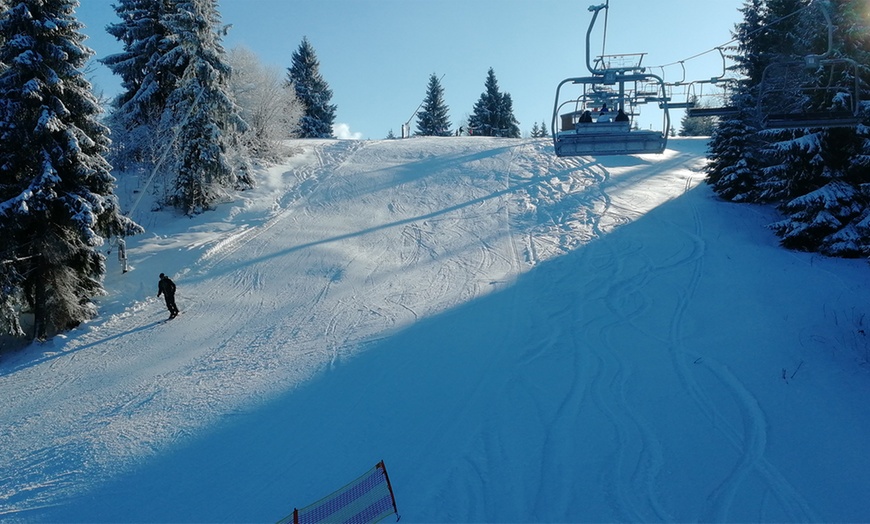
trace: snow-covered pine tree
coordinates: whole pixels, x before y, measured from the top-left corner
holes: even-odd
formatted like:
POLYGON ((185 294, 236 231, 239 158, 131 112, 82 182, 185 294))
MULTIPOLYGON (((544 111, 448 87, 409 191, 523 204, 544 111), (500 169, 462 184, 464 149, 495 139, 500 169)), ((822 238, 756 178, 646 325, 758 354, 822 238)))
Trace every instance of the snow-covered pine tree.
MULTIPOLYGON (((799 0, 768 0, 765 21, 768 28, 764 33, 765 48, 768 53, 777 53, 767 61, 771 71, 758 86, 760 118, 775 108, 787 107, 793 109, 797 100, 801 106, 808 97, 799 90, 803 82, 811 83, 812 72, 801 65, 806 55, 822 53, 824 49, 818 47, 818 35, 824 33, 824 21, 817 9, 806 9, 806 2, 799 0), (808 19, 814 19, 813 23, 806 24, 808 19), (796 64, 792 66, 780 66, 780 64, 796 64)), ((757 200, 764 202, 784 202, 817 189, 825 184, 819 178, 823 169, 820 155, 824 154, 822 145, 826 131, 822 130, 769 129, 758 132, 765 145, 759 149, 762 167, 758 188, 757 200)))
POLYGON ((546 120, 542 120, 540 127, 540 132, 539 136, 543 138, 545 138, 549 136, 549 132, 546 125, 546 120))
POLYGON ((508 92, 501 95, 501 103, 499 106, 498 122, 499 136, 509 138, 520 138, 521 134, 519 124, 513 113, 512 97, 508 92))
MULTIPOLYGON (((485 89, 474 106, 472 114, 469 118, 468 125, 475 136, 511 136, 512 129, 511 122, 516 126, 516 122, 512 114, 512 107, 509 112, 505 107, 506 97, 500 92, 494 70, 489 68, 485 84, 485 89)), ((519 130, 517 126, 516 131, 518 137, 519 130)), ((509 96, 506 101, 510 101, 509 96)))
MULTIPOLYGON (((690 117, 687 111, 683 116, 680 123, 680 127, 679 136, 692 137, 711 136, 715 125, 714 118, 710 116, 698 117, 690 117)), ((696 96, 689 100, 697 106, 699 103, 698 97, 696 96)))
POLYGON ((720 197, 733 202, 756 202, 760 175, 760 139, 757 134, 751 95, 741 88, 739 93, 732 96, 730 104, 741 108, 741 112, 735 116, 722 117, 713 130, 711 139, 708 146, 708 164, 704 167, 707 174, 706 181, 720 197))
POLYGON ((287 81, 293 85, 297 96, 305 106, 305 112, 300 122, 299 137, 304 138, 333 138, 333 126, 337 107, 330 103, 333 93, 319 71, 320 65, 313 47, 307 37, 303 37, 299 47, 291 56, 292 64, 288 71, 287 81))
POLYGON ((123 44, 123 52, 105 57, 101 60, 113 73, 121 77, 123 90, 113 102, 114 109, 109 120, 113 133, 112 161, 125 167, 131 163, 146 162, 155 163, 166 149, 169 138, 159 133, 159 123, 168 98, 177 85, 184 71, 184 65, 163 58, 171 47, 168 39, 170 35, 165 25, 165 19, 175 6, 170 0, 120 0, 113 6, 121 22, 107 26, 107 32, 123 44))
POLYGON ((92 51, 83 45, 85 38, 73 12, 79 0, 18 0, 0 14, 0 33, 7 38, 0 50, 0 61, 8 66, 0 72, 0 228, 3 232, 0 250, 3 260, 0 305, 0 320, 8 332, 22 334, 17 315, 22 305, 34 312, 34 337, 41 339, 58 330, 69 329, 96 314, 92 298, 105 293, 101 283, 105 270, 105 257, 97 250, 107 236, 136 234, 142 229, 120 213, 109 165, 104 156, 109 145, 108 129, 99 122, 101 108, 82 72, 92 51))
POLYGON ((176 177, 173 189, 168 198, 168 202, 189 215, 202 212, 224 197, 227 189, 242 189, 254 186, 243 158, 231 158, 230 147, 247 126, 239 115, 239 111, 230 94, 228 84, 230 72, 218 30, 220 23, 217 0, 177 0, 174 9, 166 18, 164 23, 172 37, 163 59, 175 64, 184 64, 184 71, 176 87, 169 96, 162 116, 161 128, 174 130, 174 166, 176 177))
POLYGON ((468 126, 475 136, 494 136, 494 123, 498 110, 498 104, 500 101, 500 95, 494 70, 490 67, 485 84, 485 90, 480 96, 474 106, 473 111, 468 121, 468 126))
POLYGON ((728 105, 739 108, 739 112, 735 115, 720 118, 711 138, 708 154, 709 162, 705 169, 707 173, 707 183, 711 185, 715 192, 725 199, 738 202, 752 202, 757 200, 757 186, 760 175, 761 156, 758 151, 762 141, 757 135, 759 128, 756 106, 756 93, 765 67, 771 58, 766 51, 768 44, 765 38, 766 32, 761 30, 768 21, 765 17, 765 0, 746 0, 742 9, 743 21, 737 24, 733 35, 737 42, 736 52, 730 56, 735 63, 734 70, 745 77, 732 93, 728 105))
POLYGON ((537 122, 534 122, 533 125, 530 136, 532 137, 530 138, 538 138, 542 135, 540 135, 540 130, 537 122))
POLYGON ((449 109, 444 100, 444 91, 438 78, 433 72, 430 76, 425 97, 421 109, 417 114, 418 121, 416 134, 424 136, 449 136, 451 124, 448 117, 448 113, 449 109))
MULTIPOLYGON (((836 31, 831 57, 850 57, 862 65, 870 59, 870 29, 863 13, 866 6, 861 0, 747 0, 744 10, 744 22, 736 29, 739 44, 738 67, 747 78, 735 98, 744 116, 726 119, 719 123, 711 143, 708 181, 722 197, 737 201, 778 203, 785 218, 771 225, 786 247, 840 256, 870 255, 870 213, 868 209, 870 181, 870 131, 866 126, 811 129, 759 129, 757 119, 764 116, 766 107, 803 107, 806 111, 830 110, 849 106, 851 93, 848 87, 835 94, 830 89, 805 91, 794 89, 815 84, 850 86, 855 78, 848 76, 849 68, 837 71, 824 67, 813 70, 800 66, 806 55, 823 53, 827 48, 827 25, 820 9, 824 8, 831 14, 836 31), (796 65, 792 68, 775 65, 784 71, 777 75, 769 74, 762 83, 762 72, 771 63, 796 65), (757 102, 759 93, 767 98, 761 103, 757 102)), ((860 69, 861 99, 868 99, 868 74, 860 69)))
MULTIPOLYGON (((780 209, 785 215, 784 219, 772 225, 786 247, 823 253, 835 256, 857 256, 870 254, 867 250, 870 240, 861 224, 866 223, 869 199, 864 190, 870 182, 866 152, 870 149, 870 131, 864 126, 821 129, 804 129, 792 131, 770 131, 766 135, 771 144, 765 149, 772 164, 765 171, 762 197, 780 203, 780 209)), ((860 62, 870 58, 870 26, 861 12, 861 0, 838 0, 801 12, 799 34, 803 36, 797 47, 799 54, 820 53, 827 49, 826 23, 817 8, 822 6, 829 11, 836 29, 832 56, 846 56, 860 62)), ((811 91, 809 96, 801 99, 801 103, 813 110, 836 110, 838 105, 849 107, 851 94, 848 88, 854 80, 848 67, 842 71, 820 67, 818 83, 823 86, 835 79, 834 84, 844 86, 840 93, 832 93, 828 90, 811 91)), ((866 87, 868 78, 862 78, 859 83, 866 87)))

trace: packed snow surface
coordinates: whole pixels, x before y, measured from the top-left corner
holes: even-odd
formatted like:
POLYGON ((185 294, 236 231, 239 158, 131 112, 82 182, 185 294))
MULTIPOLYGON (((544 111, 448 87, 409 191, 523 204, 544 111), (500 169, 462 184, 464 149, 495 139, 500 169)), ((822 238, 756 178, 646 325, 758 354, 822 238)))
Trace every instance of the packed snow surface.
MULTIPOLYGON (((0 354, 0 520, 12 522, 272 522, 330 493, 384 459, 403 522, 762 521, 866 521, 870 515, 870 388, 867 304, 870 269, 865 261, 831 259, 782 249, 766 226, 779 218, 770 208, 721 202, 703 182, 705 140, 673 139, 664 155, 558 159, 547 140, 450 137, 376 141, 297 141, 298 154, 259 173, 260 186, 213 211, 189 218, 139 205, 133 215, 149 232, 126 242, 132 271, 122 274, 112 251, 100 317, 46 343, 0 354), (161 271, 175 279, 181 316, 171 321, 156 291, 161 271)), ((119 176, 119 193, 129 202, 150 192, 142 178, 119 176)))

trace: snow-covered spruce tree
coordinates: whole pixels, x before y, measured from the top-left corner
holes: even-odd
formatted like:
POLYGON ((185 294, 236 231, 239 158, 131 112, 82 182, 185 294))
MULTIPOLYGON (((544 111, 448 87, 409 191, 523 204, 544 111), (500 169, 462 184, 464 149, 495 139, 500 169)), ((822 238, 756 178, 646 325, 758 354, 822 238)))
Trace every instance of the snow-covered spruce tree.
POLYGON ((753 98, 745 85, 740 85, 732 96, 729 103, 733 106, 739 108, 739 113, 731 116, 722 117, 714 128, 708 147, 708 163, 705 169, 707 173, 706 181, 720 197, 733 202, 757 202, 758 187, 761 167, 760 151, 761 143, 758 134, 757 120, 753 98))
POLYGON ((494 70, 489 68, 485 85, 485 90, 475 104, 472 114, 469 118, 468 125, 472 134, 478 136, 492 136, 518 138, 520 134, 518 123, 513 114, 512 100, 509 94, 502 94, 499 90, 494 70))
POLYGON ((121 77, 123 90, 113 102, 114 110, 108 119, 113 132, 112 162, 123 167, 139 162, 154 163, 163 155, 169 138, 159 132, 159 123, 169 96, 177 85, 184 71, 184 64, 166 60, 164 55, 171 47, 169 40, 169 31, 163 22, 174 7, 174 0, 119 0, 114 7, 121 22, 107 26, 107 31, 123 44, 123 52, 105 57, 101 61, 115 74, 121 77))
POLYGON ((254 186, 244 157, 232 157, 232 151, 238 152, 240 148, 231 148, 238 136, 247 127, 230 95, 228 86, 230 71, 217 29, 220 23, 216 0, 177 0, 173 10, 165 19, 164 23, 171 36, 168 40, 170 45, 162 59, 175 64, 184 64, 184 71, 175 88, 169 96, 162 115, 161 128, 173 130, 173 141, 166 146, 173 148, 171 168, 177 175, 167 199, 169 203, 189 215, 204 211, 225 197, 228 189, 244 189, 254 186))
MULTIPOLYGON (((812 84, 815 72, 802 65, 805 55, 822 53, 828 42, 818 42, 817 35, 824 34, 824 21, 817 9, 806 9, 805 3, 798 0, 768 0, 766 22, 771 27, 765 32, 778 35, 772 43, 766 36, 769 52, 776 51, 776 58, 768 61, 769 72, 758 86, 759 108, 760 117, 776 112, 785 113, 809 109, 810 96, 799 89, 803 86, 812 84)), ((764 202, 784 202, 817 189, 825 183, 820 180, 822 176, 825 135, 828 131, 820 129, 766 129, 757 133, 764 144, 759 150, 763 165, 758 186, 757 200, 764 202)))
POLYGON ((18 0, 0 15, 0 33, 7 38, 0 50, 0 61, 8 66, 0 73, 0 228, 2 232, 2 256, 0 316, 7 332, 22 333, 16 315, 22 305, 34 312, 34 337, 41 339, 58 330, 68 329, 93 316, 97 310, 91 299, 104 293, 101 280, 105 272, 105 259, 98 249, 106 236, 138 234, 142 229, 119 212, 109 165, 103 156, 108 149, 108 130, 98 120, 101 110, 82 71, 92 51, 83 45, 82 25, 73 17, 78 0, 18 0))
POLYGON ((744 78, 733 90, 726 104, 739 109, 737 114, 720 118, 712 134, 708 152, 709 163, 706 167, 707 181, 718 195, 727 200, 739 202, 751 202, 756 200, 756 187, 760 174, 760 159, 757 151, 760 146, 760 140, 756 135, 759 128, 755 95, 765 67, 769 59, 765 53, 766 42, 761 38, 764 34, 764 0, 746 0, 742 8, 743 20, 735 26, 734 37, 737 42, 736 49, 729 49, 730 57, 735 63, 733 69, 744 78))
POLYGON ((299 47, 291 56, 292 64, 288 71, 287 81, 294 86, 296 95, 302 103, 305 109, 304 115, 301 119, 299 127, 299 137, 304 138, 333 138, 333 126, 337 107, 330 103, 332 96, 332 92, 327 83, 322 77, 319 71, 320 66, 313 47, 305 36, 299 47))
POLYGON ((425 97, 421 109, 417 114, 418 121, 416 134, 423 136, 449 136, 451 124, 448 117, 448 113, 449 109, 444 100, 444 91, 437 76, 433 72, 430 76, 425 97))
MULTIPOLYGON (((770 144, 765 150, 773 162, 765 171, 762 197, 779 203, 785 218, 771 226, 780 237, 783 245, 790 248, 821 252, 828 255, 850 257, 870 254, 866 249, 870 242, 866 228, 869 200, 866 191, 870 178, 866 153, 870 148, 870 129, 864 126, 821 129, 804 129, 792 131, 769 131, 770 144)), ((870 38, 867 34, 870 27, 860 12, 860 0, 842 0, 826 3, 837 29, 832 56, 847 56, 861 63, 870 57, 870 38)), ((817 74, 824 77, 814 80, 822 85, 835 78, 835 85, 844 86, 839 94, 818 90, 803 99, 802 103, 814 111, 836 110, 849 107, 853 95, 848 88, 854 80, 849 67, 842 70, 823 68, 817 74)), ((824 22, 817 10, 807 9, 801 18, 804 48, 827 49, 824 22)), ((867 78, 860 78, 860 84, 866 94, 867 78)))
MULTIPOLYGON (((698 117, 690 117, 688 112, 681 118, 679 136, 690 137, 694 137, 711 136, 715 125, 714 117, 710 116, 698 117)), ((699 102, 697 95, 689 101, 698 106, 699 102)))
MULTIPOLYGON (((827 26, 820 7, 831 13, 836 31, 831 57, 849 57, 863 65, 870 57, 867 23, 861 0, 748 0, 744 9, 744 22, 736 28, 740 54, 737 58, 738 68, 747 77, 735 99, 744 116, 726 119, 719 123, 711 143, 708 180, 722 197, 737 201, 764 202, 778 204, 785 218, 771 225, 786 247, 840 256, 870 255, 870 217, 868 211, 870 132, 866 126, 807 129, 759 129, 758 119, 778 108, 788 108, 784 111, 826 111, 849 107, 853 95, 848 86, 854 85, 850 68, 832 69, 824 66, 814 70, 802 66, 804 56, 827 51, 827 26), (843 86, 838 93, 829 89, 803 90, 799 88, 813 86, 843 86), (769 64, 774 64, 762 81, 762 73, 769 64)), ((867 98, 867 80, 859 78, 863 100, 867 98)))
POLYGON ((230 78, 230 90, 240 109, 241 116, 248 125, 247 130, 241 136, 241 142, 252 156, 263 160, 276 161, 286 153, 282 148, 282 141, 298 135, 298 126, 303 110, 302 104, 296 96, 293 86, 288 84, 282 79, 280 69, 268 67, 262 64, 254 53, 242 46, 230 51, 228 58, 232 71, 230 78))
POLYGON ((712 136, 708 155, 710 162, 706 168, 708 174, 707 181, 720 196, 728 200, 740 202, 758 202, 770 197, 763 187, 776 170, 767 168, 779 163, 764 153, 763 149, 772 137, 771 132, 761 133, 758 98, 765 70, 770 63, 788 60, 799 46, 798 29, 800 19, 796 15, 806 7, 807 0, 746 0, 742 10, 744 20, 736 26, 734 36, 737 43, 737 53, 731 56, 735 62, 734 69, 744 77, 732 94, 729 104, 740 109, 737 114, 720 119, 712 136))
POLYGON ((510 138, 520 138, 521 134, 518 122, 514 115, 513 109, 512 96, 508 93, 503 93, 498 120, 498 128, 500 132, 499 136, 510 138))

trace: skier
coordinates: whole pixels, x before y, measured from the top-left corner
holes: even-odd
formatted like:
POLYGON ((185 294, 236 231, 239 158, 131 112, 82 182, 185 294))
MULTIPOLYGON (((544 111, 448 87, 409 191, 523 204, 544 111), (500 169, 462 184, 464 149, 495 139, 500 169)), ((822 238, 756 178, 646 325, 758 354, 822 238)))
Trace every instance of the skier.
POLYGON ((611 122, 612 120, 606 102, 605 102, 599 112, 599 116, 598 117, 597 122, 601 123, 604 122, 611 122))
POLYGON ((173 319, 179 314, 179 310, 176 305, 175 300, 175 296, 176 286, 170 278, 161 273, 159 276, 160 278, 158 285, 158 297, 163 295, 165 299, 167 307, 170 313, 169 319, 173 319))

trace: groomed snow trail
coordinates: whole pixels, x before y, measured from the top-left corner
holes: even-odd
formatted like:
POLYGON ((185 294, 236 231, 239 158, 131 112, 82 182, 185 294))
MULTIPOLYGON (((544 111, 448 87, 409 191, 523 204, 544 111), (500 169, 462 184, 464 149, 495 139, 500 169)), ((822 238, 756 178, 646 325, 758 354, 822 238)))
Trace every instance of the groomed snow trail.
POLYGON ((429 138, 397 141, 299 141, 300 155, 263 173, 262 186, 231 205, 188 221, 154 222, 157 232, 127 243, 134 272, 110 276, 102 317, 64 337, 0 360, 0 518, 12 521, 268 522, 321 497, 384 458, 404 522, 741 521, 849 521, 870 513, 860 487, 870 485, 870 459, 853 453, 869 430, 867 375, 843 373, 855 364, 827 354, 847 311, 857 323, 868 286, 865 267, 849 261, 829 261, 782 251, 762 228, 770 212, 717 202, 702 183, 704 141, 679 140, 662 156, 558 159, 547 141, 474 138, 429 138), (179 286, 180 318, 164 324, 165 308, 154 296, 158 272, 168 272, 179 286), (797 300, 797 283, 819 303, 797 300), (831 427, 828 435, 807 428, 831 427))

